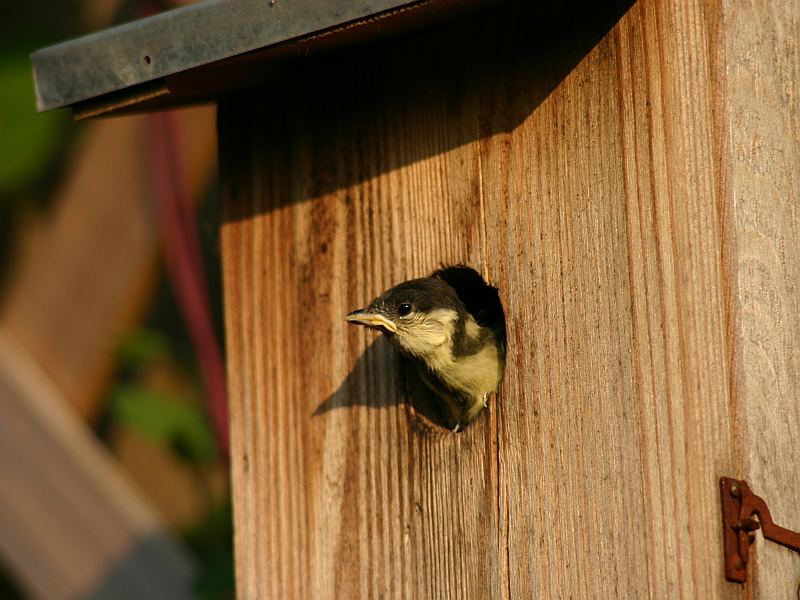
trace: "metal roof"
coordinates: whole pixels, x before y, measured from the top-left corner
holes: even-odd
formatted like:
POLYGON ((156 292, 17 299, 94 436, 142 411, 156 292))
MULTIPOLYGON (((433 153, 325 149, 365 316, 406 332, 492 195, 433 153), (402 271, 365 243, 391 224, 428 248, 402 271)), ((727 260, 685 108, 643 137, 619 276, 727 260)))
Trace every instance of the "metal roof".
MULTIPOLYGON (((216 74, 220 74, 219 64, 294 40, 318 39, 359 26, 380 30, 386 23, 407 13, 442 13, 442 8, 461 9, 477 4, 476 0, 206 0, 195 4, 173 10, 39 50, 32 55, 33 69, 38 109, 42 111, 104 99, 111 99, 111 107, 95 112, 108 112, 128 105, 150 102, 173 91, 164 83, 172 76, 200 70, 205 66, 217 65, 216 74), (126 89, 135 91, 134 98, 120 101, 113 99, 126 89)), ((198 97, 198 84, 195 77, 193 94, 198 97)), ((226 87, 209 83, 209 88, 226 87)))

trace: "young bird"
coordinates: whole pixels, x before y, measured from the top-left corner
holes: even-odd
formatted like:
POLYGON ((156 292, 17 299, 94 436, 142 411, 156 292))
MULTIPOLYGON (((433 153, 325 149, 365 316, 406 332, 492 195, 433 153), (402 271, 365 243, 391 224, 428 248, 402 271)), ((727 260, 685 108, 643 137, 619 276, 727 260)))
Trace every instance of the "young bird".
POLYGON ((367 307, 353 312, 346 316, 346 321, 382 331, 403 354, 412 359, 423 381, 444 403, 456 431, 474 419, 487 404, 489 394, 497 390, 502 374, 505 356, 502 342, 499 335, 489 327, 479 324, 469 312, 452 287, 442 279, 430 277, 406 281, 384 292, 367 307))

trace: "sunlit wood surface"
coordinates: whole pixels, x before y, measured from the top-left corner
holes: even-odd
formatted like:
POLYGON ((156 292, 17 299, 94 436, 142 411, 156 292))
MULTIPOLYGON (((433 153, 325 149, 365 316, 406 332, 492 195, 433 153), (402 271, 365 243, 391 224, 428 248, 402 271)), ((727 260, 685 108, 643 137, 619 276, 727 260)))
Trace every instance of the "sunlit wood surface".
MULTIPOLYGON (((225 211, 222 239, 231 406, 238 594, 245 598, 740 598, 742 588, 723 579, 718 476, 746 477, 784 525, 800 529, 798 361, 800 260, 798 256, 798 13, 793 2, 757 4, 640 1, 629 7, 556 12, 511 7, 369 51, 335 58, 280 87, 223 100, 219 111, 225 211), (456 262, 472 265, 500 290, 508 322, 508 362, 499 397, 473 426, 458 434, 432 429, 419 420, 406 402, 410 387, 393 350, 374 333, 346 326, 342 317, 392 284, 456 262)), ((795 593, 800 557, 758 539, 747 589, 750 598, 788 597, 795 593)))

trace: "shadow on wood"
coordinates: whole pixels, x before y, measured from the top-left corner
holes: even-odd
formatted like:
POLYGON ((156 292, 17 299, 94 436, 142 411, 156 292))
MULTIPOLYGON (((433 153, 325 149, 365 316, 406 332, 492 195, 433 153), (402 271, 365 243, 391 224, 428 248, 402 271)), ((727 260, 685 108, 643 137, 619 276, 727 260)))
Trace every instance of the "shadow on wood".
POLYGON ((384 335, 378 334, 360 357, 356 365, 333 394, 332 394, 315 409, 311 416, 316 417, 335 409, 356 406, 366 406, 379 409, 405 404, 409 406, 409 417, 414 420, 415 429, 426 434, 449 429, 446 413, 441 409, 439 401, 420 380, 411 362, 398 353, 384 335), (395 369, 401 374, 402 392, 390 395, 378 393, 369 389, 370 375, 374 370, 395 369))
POLYGON ((454 148, 512 130, 522 123, 605 35, 633 3, 629 0, 607 3, 578 2, 565 5, 504 3, 492 10, 439 29, 388 42, 375 48, 362 48, 322 58, 298 71, 296 78, 278 82, 260 92, 249 90, 238 96, 225 98, 219 109, 222 180, 226 182, 245 181, 250 162, 247 157, 255 147, 241 144, 246 138, 270 140, 258 149, 265 165, 274 165, 275 180, 262 181, 268 192, 263 203, 253 202, 232 184, 227 193, 225 222, 241 220, 291 204, 332 194, 349 204, 347 188, 410 164, 443 154, 454 148), (447 122, 446 136, 432 137, 429 133, 436 128, 423 121, 447 122), (388 122, 403 122, 403 131, 381 130, 388 122), (404 138, 402 149, 379 142, 404 138), (391 71, 393 77, 369 77, 391 71))
POLYGON ((379 368, 401 368, 402 358, 392 347, 390 342, 381 334, 377 336, 362 354, 354 368, 342 382, 338 389, 319 405, 313 412, 313 416, 318 416, 334 409, 350 406, 368 406, 374 408, 384 408, 404 403, 399 394, 390 397, 386 395, 372 394, 366 385, 369 380, 369 373, 379 368))

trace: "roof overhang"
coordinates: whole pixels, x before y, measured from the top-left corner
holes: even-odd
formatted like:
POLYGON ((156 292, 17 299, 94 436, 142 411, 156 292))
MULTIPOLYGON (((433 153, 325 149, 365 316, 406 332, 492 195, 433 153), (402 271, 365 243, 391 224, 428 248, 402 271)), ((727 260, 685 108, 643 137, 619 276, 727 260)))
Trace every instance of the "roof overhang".
POLYGON ((266 83, 282 69, 298 69, 309 55, 425 27, 493 2, 486 0, 207 0, 39 50, 32 55, 38 111, 72 106, 78 118, 110 113, 156 109, 185 103, 212 100, 227 91, 266 83))

